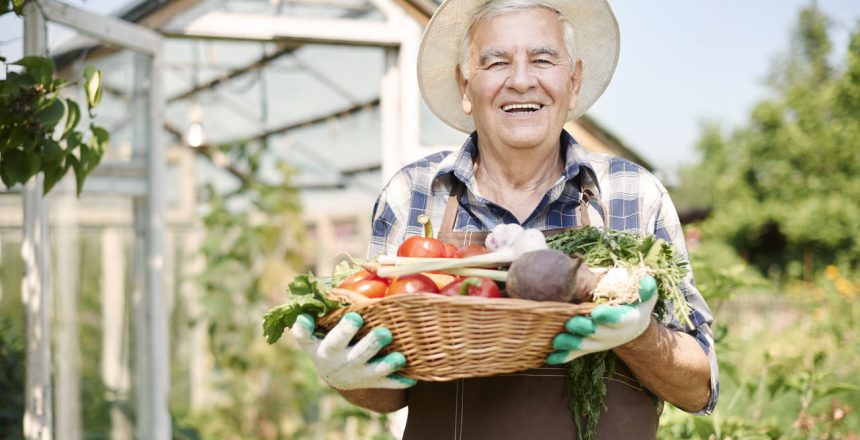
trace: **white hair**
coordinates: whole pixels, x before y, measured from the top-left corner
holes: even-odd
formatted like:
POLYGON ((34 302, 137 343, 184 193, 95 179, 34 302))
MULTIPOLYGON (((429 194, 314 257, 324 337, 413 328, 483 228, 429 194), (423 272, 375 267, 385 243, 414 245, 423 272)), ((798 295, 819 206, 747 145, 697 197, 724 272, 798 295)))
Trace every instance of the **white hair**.
POLYGON ((460 52, 460 70, 464 78, 468 78, 468 67, 471 60, 470 46, 473 38, 473 32, 476 24, 483 20, 515 12, 536 8, 545 8, 554 12, 562 25, 565 48, 568 56, 568 62, 573 66, 574 58, 574 30, 572 25, 564 15, 553 6, 541 0, 490 0, 477 8, 473 11, 470 22, 463 37, 460 52))

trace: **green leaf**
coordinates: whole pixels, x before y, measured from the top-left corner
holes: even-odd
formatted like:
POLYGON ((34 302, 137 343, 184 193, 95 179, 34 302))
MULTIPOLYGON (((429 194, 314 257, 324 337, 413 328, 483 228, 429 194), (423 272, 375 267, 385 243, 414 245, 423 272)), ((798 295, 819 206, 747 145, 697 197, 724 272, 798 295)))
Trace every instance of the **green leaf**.
POLYGON ((16 183, 16 179, 9 173, 10 166, 6 164, 10 161, 9 154, 7 153, 0 157, 0 178, 6 187, 6 188, 10 188, 16 183))
POLYGON ((104 153, 107 147, 109 139, 109 133, 104 129, 95 125, 91 125, 91 129, 93 134, 95 138, 93 145, 94 150, 98 153, 99 160, 104 153))
POLYGON ((45 162, 61 162, 64 155, 64 151, 57 142, 49 138, 42 141, 43 151, 42 155, 45 162))
POLYGON ((55 66, 52 60, 48 58, 40 56, 27 56, 11 64, 23 66, 26 72, 39 83, 47 87, 50 86, 55 68, 55 66))
POLYGON ((50 133, 65 114, 66 108, 63 100, 54 98, 50 101, 48 105, 41 109, 35 116, 38 119, 44 124, 46 129, 50 133))
POLYGON ((66 122, 62 137, 60 138, 64 139, 68 136, 70 132, 76 128, 81 118, 80 109, 78 105, 75 101, 71 99, 67 99, 66 103, 68 111, 67 112, 66 122))
POLYGON ((67 158, 68 163, 71 163, 72 168, 73 168, 76 180, 76 195, 79 197, 82 191, 85 177, 86 177, 86 170, 84 166, 76 157, 69 155, 67 158))
POLYGON ((66 150, 69 152, 73 151, 81 144, 82 140, 82 136, 81 132, 71 131, 66 139, 66 150))
POLYGON ((35 154, 29 154, 17 149, 13 149, 4 153, 0 166, 3 170, 4 177, 4 182, 8 187, 17 183, 26 183, 32 176, 38 172, 41 164, 41 160, 39 156, 35 154))
POLYGON ((95 150, 90 146, 86 144, 81 144, 80 149, 80 162, 87 175, 94 167, 98 162, 99 158, 95 150))
POLYGON ((20 126, 16 126, 12 131, 9 138, 9 147, 14 148, 23 146, 27 139, 30 135, 25 128, 20 126))
POLYGON ((24 5, 28 0, 12 0, 12 5, 14 10, 17 15, 23 15, 23 9, 24 5))
POLYGON ((98 105, 101 99, 102 93, 102 74, 100 70, 92 66, 87 66, 84 71, 84 77, 85 79, 84 88, 87 98, 88 109, 92 109, 98 105))
POLYGON ((316 280, 312 274, 297 275, 289 286, 287 300, 284 304, 274 307, 264 315, 263 324, 263 333, 269 345, 275 342, 282 336, 285 329, 293 325, 298 315, 305 313, 309 314, 317 318, 321 317, 343 306, 339 302, 329 299, 323 286, 316 280))
POLYGON ((43 195, 47 195, 54 186, 58 182, 62 179, 66 171, 59 161, 55 163, 47 164, 45 165, 44 172, 43 195))

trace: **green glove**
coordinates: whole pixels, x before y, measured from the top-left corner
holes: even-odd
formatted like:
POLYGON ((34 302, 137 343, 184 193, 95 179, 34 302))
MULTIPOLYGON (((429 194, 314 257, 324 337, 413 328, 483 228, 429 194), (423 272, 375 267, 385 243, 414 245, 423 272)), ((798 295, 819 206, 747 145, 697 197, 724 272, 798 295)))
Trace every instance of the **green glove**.
POLYGON ((652 277, 646 275, 639 283, 640 303, 614 306, 602 305, 595 307, 590 316, 577 316, 568 320, 565 325, 566 332, 559 333, 553 340, 553 347, 555 351, 548 356, 546 362, 551 365, 563 364, 590 353, 609 350, 632 340, 639 336, 649 326, 651 314, 658 298, 656 290, 656 280, 652 277))

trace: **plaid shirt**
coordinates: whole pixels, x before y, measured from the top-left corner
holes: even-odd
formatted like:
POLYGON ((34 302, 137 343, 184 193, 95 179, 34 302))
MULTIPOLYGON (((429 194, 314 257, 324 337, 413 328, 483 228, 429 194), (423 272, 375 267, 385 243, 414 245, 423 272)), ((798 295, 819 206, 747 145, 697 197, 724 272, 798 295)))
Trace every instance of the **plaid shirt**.
MULTIPOLYGON (((577 226, 581 194, 579 173, 588 173, 597 184, 600 198, 609 209, 608 226, 613 229, 636 233, 650 233, 673 244, 677 253, 685 260, 689 261, 682 229, 676 210, 666 190, 656 177, 640 166, 621 158, 586 151, 564 130, 560 139, 565 156, 565 171, 554 186, 546 193, 533 212, 521 225, 526 228, 543 229, 577 226)), ((368 255, 373 257, 383 253, 395 256, 397 248, 406 237, 423 234, 423 227, 417 221, 418 215, 427 214, 434 225, 440 225, 448 197, 456 179, 464 183, 467 189, 461 196, 454 226, 455 231, 474 231, 489 230, 500 223, 520 223, 509 211, 481 196, 477 188, 473 167, 477 149, 477 134, 473 133, 457 153, 443 152, 428 156, 401 169, 382 191, 375 205, 372 222, 372 234, 368 255)), ((675 319, 663 323, 669 327, 694 336, 708 356, 711 369, 711 397, 705 408, 696 414, 711 414, 716 404, 719 391, 719 374, 710 325, 713 319, 710 310, 694 283, 693 276, 690 271, 681 287, 691 308, 690 319, 696 329, 688 330, 675 319)), ((589 216, 594 224, 604 223, 596 207, 589 207, 589 216)))

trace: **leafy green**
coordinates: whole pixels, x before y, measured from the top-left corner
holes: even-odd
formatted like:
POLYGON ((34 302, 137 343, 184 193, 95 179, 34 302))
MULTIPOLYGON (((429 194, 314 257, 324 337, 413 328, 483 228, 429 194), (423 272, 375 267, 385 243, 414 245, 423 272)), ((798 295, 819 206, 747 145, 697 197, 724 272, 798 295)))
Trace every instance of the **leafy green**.
MULTIPOLYGON (((666 307, 667 301, 673 304, 672 314, 680 322, 689 323, 689 307, 679 286, 687 272, 687 262, 678 257, 669 243, 650 234, 641 235, 589 226, 566 231, 548 238, 547 243, 550 248, 562 251, 570 255, 577 254, 581 255, 586 264, 592 267, 636 266, 643 264, 649 267, 657 283, 658 296, 665 301, 658 301, 655 307, 655 313, 661 320, 667 312, 666 307)), ((606 393, 605 377, 611 376, 616 358, 612 351, 604 351, 577 358, 569 364, 566 387, 570 398, 570 408, 577 427, 579 438, 589 440, 593 438, 600 414, 606 407, 603 399, 606 393)))
POLYGON ((342 259, 334 268, 332 274, 331 284, 334 286, 338 286, 341 282, 361 269, 359 265, 350 263, 350 262, 342 259))
POLYGON ((279 340, 286 328, 291 328, 299 315, 304 313, 309 314, 317 318, 321 317, 342 306, 342 304, 327 297, 325 287, 311 274, 304 274, 296 277, 290 284, 286 302, 271 309, 264 315, 263 324, 263 333, 268 343, 272 344, 279 340))
POLYGON ((579 439, 592 439, 595 431, 600 413, 607 409, 603 399, 608 388, 602 378, 613 375, 616 357, 610 350, 591 354, 578 358, 569 364, 568 377, 566 384, 566 389, 570 398, 569 404, 577 429, 579 439))
MULTIPOLYGON (((590 267, 611 267, 619 265, 632 267, 643 263, 652 270, 652 275, 657 282, 657 288, 660 298, 671 302, 673 316, 680 322, 688 322, 689 307, 679 286, 688 270, 688 263, 675 255, 673 248, 669 243, 650 234, 640 235, 627 232, 598 228, 589 226, 570 230, 548 238, 547 243, 550 248, 559 250, 568 254, 580 254, 590 267)), ((660 300, 655 307, 655 312, 661 320, 666 313, 665 302, 660 300)))

